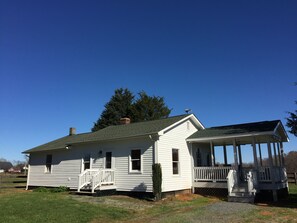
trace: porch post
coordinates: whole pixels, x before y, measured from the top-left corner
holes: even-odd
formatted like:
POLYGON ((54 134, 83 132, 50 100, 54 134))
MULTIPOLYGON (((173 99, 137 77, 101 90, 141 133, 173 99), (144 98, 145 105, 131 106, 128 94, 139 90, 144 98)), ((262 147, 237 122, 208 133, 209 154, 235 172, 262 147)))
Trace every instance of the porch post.
POLYGON ((252 144, 253 150, 254 164, 255 168, 257 171, 258 173, 258 165, 257 154, 256 147, 255 138, 253 138, 252 144))
POLYGON ((238 145, 238 150, 239 160, 239 164, 242 168, 242 158, 241 149, 241 145, 238 145))
POLYGON ((281 141, 280 143, 281 157, 282 165, 285 166, 284 153, 283 144, 281 141))
POLYGON ((237 183, 239 183, 239 174, 238 169, 239 171, 238 164, 238 159, 237 150, 236 139, 233 139, 233 147, 234 157, 234 161, 236 173, 237 179, 237 183))
MULTIPOLYGON (((269 143, 271 142, 267 143, 268 150, 269 160, 270 173, 271 181, 274 188, 275 186, 275 171, 273 167, 273 162, 271 148, 271 143, 269 143)), ((273 200, 276 201, 277 201, 277 193, 276 189, 271 190, 273 191, 273 200)))
POLYGON ((211 153, 211 164, 213 168, 214 166, 214 150, 212 141, 210 141, 211 153))
POLYGON ((282 167, 283 166, 281 156, 280 145, 278 141, 277 144, 277 148, 278 154, 279 166, 282 167))
POLYGON ((260 143, 258 143, 259 153, 260 162, 260 166, 263 166, 262 158, 261 147, 260 143))
POLYGON ((192 187, 191 187, 193 195, 195 192, 195 188, 193 186, 194 184, 193 183, 195 178, 193 177, 195 177, 194 174, 194 163, 193 152, 193 148, 192 144, 193 145, 192 143, 188 143, 190 149, 191 161, 191 167, 192 183, 192 187))
POLYGON ((276 149, 275 142, 273 142, 273 146, 274 156, 274 163, 275 161, 274 165, 277 166, 278 166, 277 157, 276 149))
POLYGON ((227 159, 227 156, 226 145, 223 146, 224 156, 224 163, 226 167, 228 163, 227 159))

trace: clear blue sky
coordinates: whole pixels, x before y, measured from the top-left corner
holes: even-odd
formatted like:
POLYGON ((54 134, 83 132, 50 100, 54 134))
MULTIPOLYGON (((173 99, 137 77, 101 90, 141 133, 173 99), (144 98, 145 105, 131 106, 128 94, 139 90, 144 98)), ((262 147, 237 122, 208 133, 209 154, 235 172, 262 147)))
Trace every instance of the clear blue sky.
MULTIPOLYGON (((36 1, 5 1, 0 3, 0 157, 12 160, 23 160, 22 151, 68 134, 69 127, 76 127, 78 133, 89 131, 116 88, 125 87, 136 93, 143 90, 151 95, 164 96, 167 104, 172 109, 172 115, 183 114, 185 108, 191 108, 194 113, 206 127, 255 121, 281 119, 285 125, 286 111, 296 110, 297 88, 294 84, 297 80, 297 0, 263 1, 213 0, 203 1, 131 1, 72 1, 36 1)), ((291 142, 286 144, 286 152, 297 149, 297 140, 290 134, 291 142)))

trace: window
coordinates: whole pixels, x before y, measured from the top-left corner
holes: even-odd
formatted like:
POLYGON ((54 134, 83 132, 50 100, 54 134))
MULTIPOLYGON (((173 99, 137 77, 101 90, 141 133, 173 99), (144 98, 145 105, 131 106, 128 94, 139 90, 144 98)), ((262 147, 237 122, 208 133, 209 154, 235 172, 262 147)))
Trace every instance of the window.
POLYGON ((179 174, 179 150, 177 149, 172 149, 172 160, 173 174, 179 174))
POLYGON ((90 169, 90 162, 91 156, 88 154, 87 156, 86 154, 83 160, 83 165, 84 169, 83 167, 84 170, 89 169, 90 169))
POLYGON ((45 173, 51 173, 52 169, 52 156, 53 155, 50 154, 46 155, 46 160, 45 173))
POLYGON ((137 150, 131 150, 130 165, 130 170, 133 172, 140 172, 141 170, 141 150, 139 149, 135 149, 137 150))
POLYGON ((105 161, 105 168, 107 169, 111 169, 112 167, 112 152, 106 152, 105 161))

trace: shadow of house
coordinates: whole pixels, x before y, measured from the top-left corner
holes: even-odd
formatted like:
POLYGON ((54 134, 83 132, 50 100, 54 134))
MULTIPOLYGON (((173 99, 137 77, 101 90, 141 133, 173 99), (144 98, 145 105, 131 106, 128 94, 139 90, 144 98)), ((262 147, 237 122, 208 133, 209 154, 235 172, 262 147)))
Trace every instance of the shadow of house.
POLYGON ((143 181, 142 183, 135 187, 134 187, 132 191, 141 192, 146 192, 147 190, 147 186, 143 181))

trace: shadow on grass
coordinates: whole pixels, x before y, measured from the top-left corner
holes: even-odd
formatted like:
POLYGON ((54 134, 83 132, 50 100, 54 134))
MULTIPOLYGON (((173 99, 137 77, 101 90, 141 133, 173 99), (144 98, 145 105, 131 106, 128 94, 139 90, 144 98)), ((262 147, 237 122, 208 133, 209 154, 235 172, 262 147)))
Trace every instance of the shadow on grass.
POLYGON ((256 203, 263 203, 269 206, 274 207, 288 208, 292 208, 296 209, 297 207, 297 189, 296 191, 297 186, 293 186, 293 190, 289 192, 289 194, 284 191, 278 194, 278 200, 277 202, 273 202, 273 200, 272 191, 268 191, 262 192, 261 196, 258 196, 256 200, 256 203))

